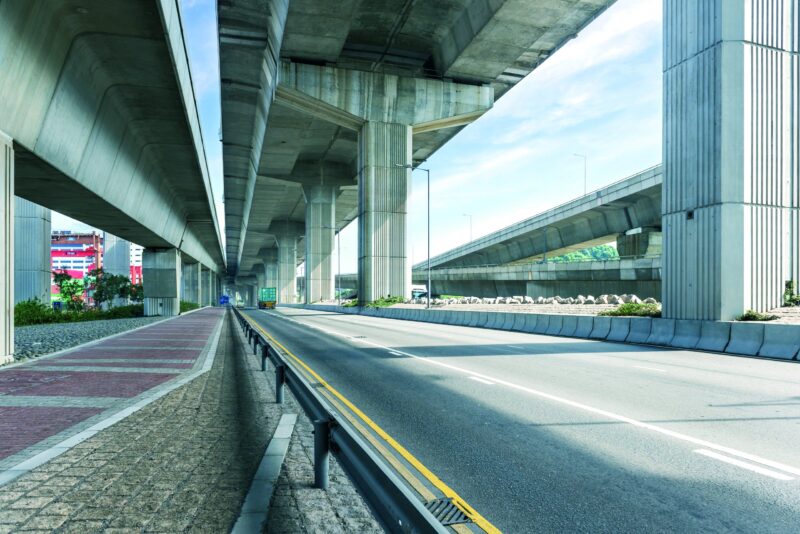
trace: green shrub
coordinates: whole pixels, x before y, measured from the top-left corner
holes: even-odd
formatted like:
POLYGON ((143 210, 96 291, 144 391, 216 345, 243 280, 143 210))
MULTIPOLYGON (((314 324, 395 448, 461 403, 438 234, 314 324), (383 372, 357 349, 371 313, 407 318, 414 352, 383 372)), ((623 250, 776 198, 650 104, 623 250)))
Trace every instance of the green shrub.
POLYGON ((42 324, 118 319, 140 317, 144 316, 142 304, 115 307, 108 310, 91 309, 78 311, 68 310, 62 312, 54 311, 37 299, 19 302, 15 307, 14 326, 22 326, 42 324))
POLYGON ((55 321, 56 312, 36 298, 20 302, 15 305, 14 312, 14 325, 19 326, 50 323, 55 321))
POLYGON ((198 304, 193 302, 180 300, 180 313, 184 313, 193 310, 200 308, 198 304))
POLYGON ((646 317, 652 317, 656 318, 661 317, 661 308, 656 304, 634 303, 624 303, 614 309, 601 312, 597 315, 606 316, 623 316, 646 317))
POLYGON ((349 300, 351 301, 344 302, 342 305, 342 307, 356 307, 358 306, 358 302, 355 300, 349 300))
POLYGON ((779 317, 775 315, 766 314, 758 312, 754 310, 746 310, 745 313, 735 318, 738 321, 770 321, 778 319, 779 317))
POLYGON ((400 304, 404 302, 404 297, 396 297, 388 296, 386 297, 382 297, 372 302, 367 304, 366 307, 371 308, 378 308, 389 307, 396 304, 400 304))

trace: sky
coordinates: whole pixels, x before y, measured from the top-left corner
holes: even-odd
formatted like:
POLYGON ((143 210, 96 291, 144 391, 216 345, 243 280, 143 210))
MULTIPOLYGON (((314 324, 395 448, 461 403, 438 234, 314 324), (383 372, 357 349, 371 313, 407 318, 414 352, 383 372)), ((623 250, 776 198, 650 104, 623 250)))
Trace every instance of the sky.
MULTIPOLYGON (((474 239, 578 197, 584 193, 584 158, 575 154, 586 156, 589 192, 662 162, 662 0, 620 0, 494 104, 493 109, 453 138, 423 165, 431 174, 431 251, 433 256, 470 241, 470 219, 474 239)), ((215 0, 181 0, 181 8, 197 100, 220 225, 224 224, 220 132, 219 84, 215 0)), ((413 176, 408 219, 410 240, 409 251, 414 264, 426 259, 426 174, 418 170, 413 176)), ((351 223, 341 234, 343 273, 357 271, 357 224, 351 223)), ((82 229, 54 213, 53 229, 82 229)))

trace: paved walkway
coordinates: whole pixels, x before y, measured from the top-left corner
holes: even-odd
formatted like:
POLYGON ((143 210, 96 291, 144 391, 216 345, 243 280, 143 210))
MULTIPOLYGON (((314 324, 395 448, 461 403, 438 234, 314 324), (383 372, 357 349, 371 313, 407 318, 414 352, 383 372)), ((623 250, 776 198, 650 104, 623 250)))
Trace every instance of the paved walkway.
POLYGON ((221 323, 222 309, 208 309, 165 321, 27 363, 0 368, 0 470, 8 469, 64 440, 81 432, 155 393, 159 387, 200 365, 212 348, 213 334, 221 323))

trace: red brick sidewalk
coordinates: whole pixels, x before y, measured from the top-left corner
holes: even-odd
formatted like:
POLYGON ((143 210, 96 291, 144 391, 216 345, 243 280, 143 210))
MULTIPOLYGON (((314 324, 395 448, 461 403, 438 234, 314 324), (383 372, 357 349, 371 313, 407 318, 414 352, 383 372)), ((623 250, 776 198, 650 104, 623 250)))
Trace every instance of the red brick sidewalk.
POLYGON ((107 418, 158 391, 159 387, 203 365, 213 342, 213 335, 222 320, 224 309, 203 310, 89 344, 52 357, 43 358, 21 365, 0 369, 0 471, 11 467, 107 418))

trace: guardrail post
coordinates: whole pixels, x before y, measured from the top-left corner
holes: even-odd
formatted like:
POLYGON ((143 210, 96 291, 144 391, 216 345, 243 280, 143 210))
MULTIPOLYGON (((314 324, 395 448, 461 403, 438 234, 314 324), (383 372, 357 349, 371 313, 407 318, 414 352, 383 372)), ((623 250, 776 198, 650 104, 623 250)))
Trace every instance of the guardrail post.
POLYGON ((326 419, 313 421, 314 429, 314 467, 315 487, 321 489, 327 490, 329 482, 329 464, 330 442, 330 421, 326 419))
POLYGON ((276 384, 275 388, 276 396, 276 404, 282 404, 284 400, 284 390, 283 392, 285 381, 285 366, 282 364, 278 364, 276 367, 276 384))
POLYGON ((269 345, 265 343, 262 346, 261 369, 261 371, 266 371, 267 369, 267 362, 266 364, 269 354, 269 345))
POLYGON ((254 335, 253 342, 253 355, 256 355, 257 353, 258 346, 260 342, 258 335, 254 335))

